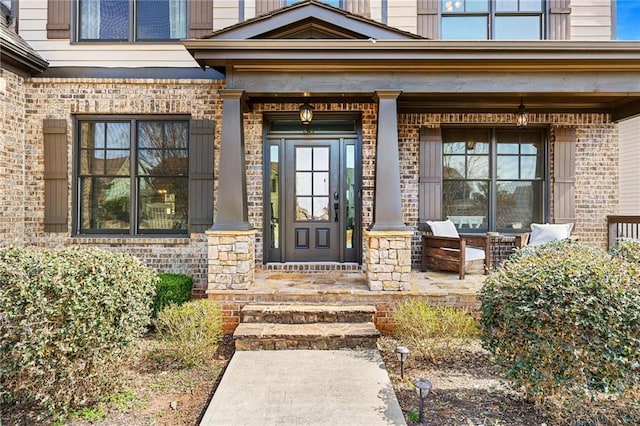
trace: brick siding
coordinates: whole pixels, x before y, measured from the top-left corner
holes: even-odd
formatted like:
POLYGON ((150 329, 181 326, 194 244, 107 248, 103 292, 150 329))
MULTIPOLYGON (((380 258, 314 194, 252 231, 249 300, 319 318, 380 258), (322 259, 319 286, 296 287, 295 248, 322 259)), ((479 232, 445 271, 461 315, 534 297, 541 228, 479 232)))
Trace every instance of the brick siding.
MULTIPOLYGON (((126 251, 138 256, 160 271, 184 272, 194 276, 198 288, 206 288, 207 255, 206 236, 196 233, 189 238, 100 238, 70 237, 70 233, 55 234, 45 233, 43 228, 44 204, 42 122, 44 118, 67 119, 69 154, 72 150, 73 117, 77 114, 187 114, 196 119, 211 119, 215 121, 215 163, 214 190, 217 190, 222 102, 217 90, 225 87, 223 81, 197 80, 79 79, 23 78, 2 69, 2 77, 6 82, 4 93, 0 93, 0 113, 6 118, 3 124, 4 137, 0 142, 0 166, 3 219, 0 223, 0 233, 3 245, 14 241, 45 246, 80 244, 95 245, 117 251, 126 251)), ((576 173, 576 219, 575 236, 586 242, 606 248, 606 216, 618 212, 618 129, 606 114, 530 114, 530 126, 577 126, 576 173)), ((405 223, 416 228, 418 222, 419 130, 421 126, 437 127, 443 124, 484 124, 512 126, 512 114, 448 114, 401 114, 398 119, 402 197, 405 223)), ((249 221, 258 231, 256 238, 256 263, 263 263, 263 188, 263 113, 279 111, 297 112, 300 103, 269 104, 253 104, 252 110, 244 115, 244 129, 247 169, 248 203, 249 221)), ((353 111, 362 113, 362 229, 372 224, 375 174, 375 144, 378 106, 374 103, 313 103, 317 111, 353 111)), ((412 243, 412 259, 414 267, 419 264, 420 249, 417 231, 412 243)), ((72 159, 69 155, 69 182, 71 182, 72 159)), ((71 195, 68 202, 71 215, 71 195)))

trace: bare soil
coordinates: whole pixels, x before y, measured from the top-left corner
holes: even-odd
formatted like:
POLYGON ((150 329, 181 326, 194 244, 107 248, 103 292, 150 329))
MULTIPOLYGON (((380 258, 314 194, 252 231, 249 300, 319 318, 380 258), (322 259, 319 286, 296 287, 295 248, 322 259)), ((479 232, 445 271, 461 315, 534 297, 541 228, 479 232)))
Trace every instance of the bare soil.
MULTIPOLYGON (((151 335, 141 340, 139 347, 124 368, 121 389, 109 396, 108 401, 103 402, 94 407, 76 412, 65 424, 71 426, 97 425, 102 426, 141 426, 145 425, 170 426, 193 425, 198 423, 234 351, 232 339, 227 338, 220 344, 212 361, 192 368, 177 368, 170 359, 162 355, 163 343, 151 335)), ((23 406, 0 406, 0 426, 23 426, 51 424, 53 419, 37 420, 38 413, 29 407, 23 406)))
MULTIPOLYGON (((488 353, 475 341, 456 350, 454 354, 435 363, 411 354, 405 365, 403 380, 400 376, 400 366, 393 350, 399 343, 390 338, 381 338, 379 347, 408 426, 418 425, 419 401, 411 381, 419 377, 432 381, 433 388, 425 402, 423 425, 504 426, 508 425, 539 426, 558 423, 551 420, 542 409, 524 401, 502 384, 498 372, 492 364, 488 353)), ((176 368, 170 360, 161 355, 162 343, 153 337, 142 339, 138 353, 127 363, 121 390, 115 393, 106 401, 93 408, 76 413, 66 424, 72 426, 141 426, 145 425, 174 426, 198 424, 234 352, 233 341, 228 337, 221 343, 213 361, 188 369, 176 368)), ((19 426, 51 424, 51 422, 36 420, 37 413, 26 406, 0 406, 0 426, 15 425, 19 426)), ((613 412, 608 421, 592 424, 637 424, 632 421, 619 421, 625 414, 613 412)))
POLYGON ((482 349, 478 341, 474 341, 456 350, 454 355, 433 362, 410 354, 404 366, 404 381, 401 377, 400 364, 393 350, 399 344, 392 339, 383 337, 379 344, 380 351, 387 367, 391 381, 408 425, 418 425, 419 399, 412 383, 416 378, 424 378, 430 381, 433 387, 424 404, 424 425, 466 425, 470 426, 507 425, 544 425, 547 421, 543 414, 534 405, 524 401, 502 384, 497 371, 490 361, 488 353, 482 349))

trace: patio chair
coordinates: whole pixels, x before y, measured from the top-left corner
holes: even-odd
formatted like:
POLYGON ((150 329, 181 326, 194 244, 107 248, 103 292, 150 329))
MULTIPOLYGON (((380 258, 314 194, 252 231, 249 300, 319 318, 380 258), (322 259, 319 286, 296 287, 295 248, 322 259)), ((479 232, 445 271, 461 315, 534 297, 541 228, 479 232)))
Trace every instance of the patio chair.
POLYGON ((431 233, 422 233, 422 271, 431 270, 442 270, 459 272, 459 279, 464 279, 466 271, 475 267, 481 267, 486 274, 489 268, 489 238, 484 235, 459 235, 455 226, 451 220, 444 221, 426 221, 431 233))

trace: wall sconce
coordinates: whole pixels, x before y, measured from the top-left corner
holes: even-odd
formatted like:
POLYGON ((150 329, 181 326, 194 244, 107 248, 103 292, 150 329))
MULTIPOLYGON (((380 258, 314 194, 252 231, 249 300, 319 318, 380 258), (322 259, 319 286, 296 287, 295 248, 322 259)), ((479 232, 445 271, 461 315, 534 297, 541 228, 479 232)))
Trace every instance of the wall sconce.
POLYGON ((523 128, 527 126, 528 122, 528 114, 525 110, 525 106, 523 105, 522 101, 522 99, 517 111, 516 111, 514 115, 515 117, 515 123, 516 127, 521 128, 523 128))
POLYGON ((310 124, 313 118, 313 113, 314 107, 307 102, 306 102, 300 106, 299 111, 300 120, 302 124, 306 125, 310 124))
POLYGON ((423 423, 424 417, 424 402, 428 395, 432 387, 432 383, 428 380, 423 378, 419 378, 415 380, 414 379, 413 383, 416 389, 416 391, 420 399, 419 414, 419 423, 423 423))
POLYGON ((467 150, 474 150, 475 148, 476 142, 472 140, 467 140, 465 144, 467 150))
POLYGON ((407 347, 403 346, 397 346, 394 351, 400 363, 401 375, 401 379, 404 380, 404 363, 408 357, 410 353, 410 351, 407 347))

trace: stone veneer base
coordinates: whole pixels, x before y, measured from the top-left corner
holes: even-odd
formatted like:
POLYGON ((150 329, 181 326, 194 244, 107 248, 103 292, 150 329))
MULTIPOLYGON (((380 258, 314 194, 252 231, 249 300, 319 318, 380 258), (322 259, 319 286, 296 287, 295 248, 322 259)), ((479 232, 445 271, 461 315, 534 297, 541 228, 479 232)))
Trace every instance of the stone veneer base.
POLYGON ((255 245, 257 229, 244 231, 224 230, 212 230, 206 231, 208 242, 208 281, 207 292, 217 290, 246 290, 253 283, 255 276, 255 245))
POLYGON ((366 278, 370 290, 377 291, 410 291, 411 263, 411 244, 414 231, 410 230, 404 231, 370 231, 365 231, 365 241, 366 249, 365 262, 366 278))

